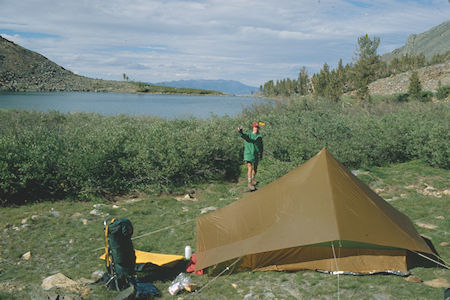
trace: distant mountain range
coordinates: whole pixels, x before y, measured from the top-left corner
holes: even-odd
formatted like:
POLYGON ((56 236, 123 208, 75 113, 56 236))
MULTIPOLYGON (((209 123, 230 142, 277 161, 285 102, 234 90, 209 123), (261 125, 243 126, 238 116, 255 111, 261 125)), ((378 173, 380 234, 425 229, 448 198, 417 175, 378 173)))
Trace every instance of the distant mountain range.
POLYGON ((170 87, 180 88, 184 88, 201 89, 218 91, 224 93, 228 94, 241 95, 245 95, 255 93, 259 90, 259 88, 251 86, 246 85, 240 82, 232 80, 206 80, 184 80, 163 82, 153 83, 152 84, 170 87))
POLYGON ((405 55, 416 56, 423 53, 428 61, 435 55, 447 53, 450 49, 450 20, 438 25, 425 32, 418 34, 411 34, 408 39, 406 44, 403 47, 396 49, 390 53, 387 53, 382 56, 382 61, 390 62, 395 57, 400 58, 405 55))

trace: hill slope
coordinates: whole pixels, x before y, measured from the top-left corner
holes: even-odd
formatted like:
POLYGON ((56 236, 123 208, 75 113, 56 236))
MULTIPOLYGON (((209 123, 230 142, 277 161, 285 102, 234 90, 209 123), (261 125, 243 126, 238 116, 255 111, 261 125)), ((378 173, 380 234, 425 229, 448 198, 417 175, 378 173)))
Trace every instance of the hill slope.
MULTIPOLYGON (((423 90, 428 91, 436 92, 440 80, 442 86, 450 85, 450 61, 447 62, 424 67, 417 70, 422 87, 423 90)), ((405 93, 408 91, 409 83, 409 78, 411 74, 411 71, 392 75, 386 78, 383 78, 369 84, 369 89, 371 94, 378 94, 387 95, 405 93)))
POLYGON ((109 82, 101 80, 92 79, 74 74, 74 73, 63 68, 40 54, 22 47, 0 36, 0 90, 21 91, 52 91, 56 90, 73 91, 117 91, 121 90, 126 91, 131 91, 136 89, 129 83, 123 82, 109 82))
POLYGON ((383 61, 389 62, 395 57, 399 58, 406 54, 416 56, 423 53, 428 61, 435 55, 438 54, 443 54, 450 51, 450 20, 439 25, 434 27, 427 31, 420 34, 411 34, 409 37, 407 42, 404 46, 382 56, 383 61))
POLYGON ((74 73, 63 68, 40 54, 22 47, 0 36, 0 91, 78 91, 101 92, 149 93, 176 93, 199 94, 221 94, 217 92, 200 90, 171 88, 146 84, 137 82, 104 80, 90 78, 74 74, 74 73))

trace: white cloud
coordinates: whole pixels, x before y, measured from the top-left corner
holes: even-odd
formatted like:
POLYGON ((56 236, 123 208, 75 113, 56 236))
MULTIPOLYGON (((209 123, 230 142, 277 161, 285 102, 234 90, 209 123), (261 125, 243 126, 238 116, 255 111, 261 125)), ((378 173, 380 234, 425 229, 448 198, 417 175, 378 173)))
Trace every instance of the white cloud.
POLYGON ((19 1, 2 1, 0 13, 0 34, 27 48, 38 52, 59 64, 79 74, 108 79, 121 79, 123 72, 136 80, 155 82, 179 79, 233 79, 257 86, 268 80, 297 76, 298 71, 303 65, 316 72, 325 62, 333 66, 341 57, 345 63, 351 61, 358 37, 365 33, 381 38, 380 52, 390 51, 404 44, 409 34, 422 32, 448 19, 450 6, 446 1, 382 0, 377 1, 311 0, 228 0, 200 0, 196 1, 168 0, 86 0, 80 1, 58 0, 23 0, 19 1), (42 33, 47 35, 41 37, 37 34, 31 36, 26 33, 42 33))

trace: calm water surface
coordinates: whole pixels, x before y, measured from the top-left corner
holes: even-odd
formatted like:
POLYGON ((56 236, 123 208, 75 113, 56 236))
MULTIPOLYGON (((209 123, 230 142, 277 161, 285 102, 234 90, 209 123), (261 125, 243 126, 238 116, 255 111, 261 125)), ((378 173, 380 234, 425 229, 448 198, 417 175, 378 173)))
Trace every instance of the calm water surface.
POLYGON ((244 107, 250 106, 255 102, 260 103, 268 100, 250 97, 228 96, 172 95, 136 94, 102 93, 67 92, 0 92, 0 109, 13 109, 43 111, 50 111, 54 110, 66 113, 69 112, 85 112, 96 113, 104 115, 115 115, 122 114, 156 116, 170 119, 179 118, 186 118, 191 116, 201 118, 209 118, 212 114, 222 116, 226 115, 234 116, 240 113, 244 107))

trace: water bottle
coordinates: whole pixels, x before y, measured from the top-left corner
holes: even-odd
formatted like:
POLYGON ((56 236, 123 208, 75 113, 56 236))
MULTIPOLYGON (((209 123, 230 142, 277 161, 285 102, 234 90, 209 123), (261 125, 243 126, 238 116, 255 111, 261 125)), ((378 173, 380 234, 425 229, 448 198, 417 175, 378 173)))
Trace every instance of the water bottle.
POLYGON ((189 245, 185 247, 185 256, 186 260, 190 260, 192 252, 192 250, 190 246, 189 245))

